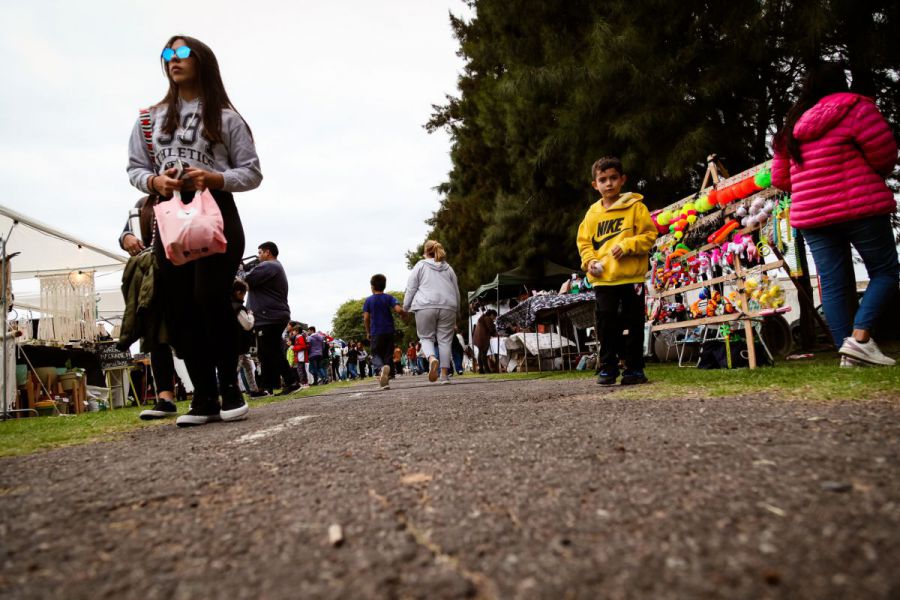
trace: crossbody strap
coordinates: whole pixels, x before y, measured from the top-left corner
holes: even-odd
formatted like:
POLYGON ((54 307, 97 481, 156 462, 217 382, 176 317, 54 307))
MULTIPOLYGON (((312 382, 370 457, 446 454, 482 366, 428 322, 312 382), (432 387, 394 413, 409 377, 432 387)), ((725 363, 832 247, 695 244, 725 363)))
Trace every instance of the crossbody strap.
MULTIPOLYGON (((151 158, 151 163, 155 170, 158 168, 154 148, 152 134, 153 136, 153 125, 151 113, 149 108, 144 108, 139 111, 140 124, 145 146, 151 158)), ((157 231, 155 210, 152 217, 151 228, 152 233, 151 238, 151 242, 148 248, 152 249, 156 243, 157 231)), ((158 196, 151 190, 147 200, 155 206, 158 202, 158 196)))

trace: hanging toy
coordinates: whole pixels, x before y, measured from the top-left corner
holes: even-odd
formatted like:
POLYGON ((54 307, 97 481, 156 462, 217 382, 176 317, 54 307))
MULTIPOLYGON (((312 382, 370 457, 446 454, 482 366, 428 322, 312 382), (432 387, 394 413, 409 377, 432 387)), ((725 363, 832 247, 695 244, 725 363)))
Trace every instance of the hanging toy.
POLYGON ((728 237, 740 224, 737 220, 730 220, 718 230, 709 236, 707 240, 709 243, 720 244, 725 241, 728 237))

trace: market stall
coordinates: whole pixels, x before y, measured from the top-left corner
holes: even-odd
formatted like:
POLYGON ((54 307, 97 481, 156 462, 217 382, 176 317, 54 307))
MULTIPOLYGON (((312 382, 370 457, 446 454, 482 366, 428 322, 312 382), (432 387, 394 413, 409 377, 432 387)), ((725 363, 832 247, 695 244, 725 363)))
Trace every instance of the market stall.
POLYGON ((88 381, 99 386, 103 380, 96 344, 109 337, 107 329, 98 326, 101 320, 121 315, 120 307, 125 307, 119 289, 120 274, 127 260, 125 256, 99 247, 0 205, 0 253, 2 257, 2 282, 4 311, 8 318, 3 331, 4 369, 0 377, 5 383, 0 415, 4 418, 18 410, 32 410, 41 403, 53 404, 53 412, 79 412, 84 409, 88 381), (96 284, 98 277, 103 277, 110 287, 101 294, 96 284), (9 365, 15 362, 14 372, 10 373, 9 365), (50 369, 55 369, 57 377, 51 376, 50 369))
MULTIPOLYGON (((732 343, 743 343, 742 355, 751 369, 757 366, 757 342, 771 359, 771 354, 761 334, 767 320, 782 319, 779 315, 790 309, 784 306, 784 290, 768 273, 782 268, 793 279, 803 267, 795 234, 790 225, 790 196, 772 186, 767 162, 730 177, 721 177, 721 166, 712 155, 700 191, 652 214, 660 235, 651 258, 649 309, 652 332, 683 331, 683 336, 670 338, 673 344, 686 343, 689 336, 700 341, 701 346, 709 339, 722 342, 726 348, 727 366, 732 367, 732 343)), ((801 300, 811 306, 813 301, 798 288, 801 300)))

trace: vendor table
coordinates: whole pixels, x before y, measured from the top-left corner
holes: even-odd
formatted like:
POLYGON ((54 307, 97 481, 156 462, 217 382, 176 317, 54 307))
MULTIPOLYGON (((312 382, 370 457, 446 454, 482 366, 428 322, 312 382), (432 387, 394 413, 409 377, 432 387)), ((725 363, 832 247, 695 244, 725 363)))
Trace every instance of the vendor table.
MULTIPOLYGON (((594 303, 594 293, 590 291, 576 294, 552 294, 532 296, 527 299, 510 311, 498 317, 496 323, 499 330, 513 325, 525 328, 530 327, 539 320, 541 313, 545 314, 557 310, 564 313, 577 308, 582 308, 584 303, 594 303)), ((592 319, 588 327, 593 324, 592 319)))

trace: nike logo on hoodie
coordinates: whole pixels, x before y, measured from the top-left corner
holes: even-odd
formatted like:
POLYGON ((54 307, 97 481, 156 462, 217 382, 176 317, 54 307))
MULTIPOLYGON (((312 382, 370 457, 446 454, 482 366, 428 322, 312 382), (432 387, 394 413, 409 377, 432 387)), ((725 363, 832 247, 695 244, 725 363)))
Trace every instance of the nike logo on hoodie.
POLYGON ((620 217, 599 222, 597 226, 597 234, 592 237, 592 245, 594 250, 598 251, 605 243, 631 228, 622 229, 622 224, 625 219, 620 217))

